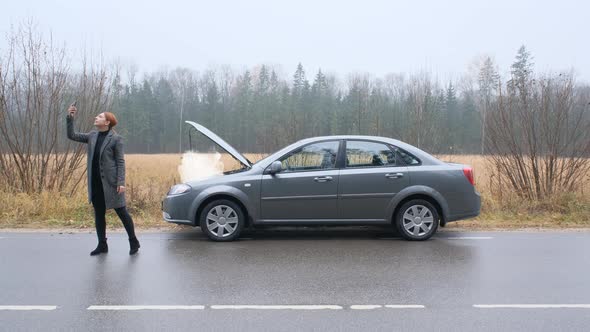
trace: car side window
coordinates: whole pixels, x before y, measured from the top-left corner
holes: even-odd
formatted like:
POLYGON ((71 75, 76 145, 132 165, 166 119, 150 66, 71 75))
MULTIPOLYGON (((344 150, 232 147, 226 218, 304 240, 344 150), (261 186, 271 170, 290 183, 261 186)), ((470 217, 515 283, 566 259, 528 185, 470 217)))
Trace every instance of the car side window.
POLYGON ((315 170, 334 169, 336 166, 337 154, 339 146, 339 141, 326 141, 307 145, 289 154, 281 159, 282 166, 282 170, 286 172, 309 171, 315 170))
POLYGON ((419 165, 421 162, 415 157, 402 149, 398 148, 396 148, 397 153, 406 165, 419 165))
POLYGON ((346 146, 346 161, 345 163, 346 167, 368 167, 391 166, 396 166, 396 159, 395 154, 387 145, 380 143, 364 141, 347 141, 346 146))

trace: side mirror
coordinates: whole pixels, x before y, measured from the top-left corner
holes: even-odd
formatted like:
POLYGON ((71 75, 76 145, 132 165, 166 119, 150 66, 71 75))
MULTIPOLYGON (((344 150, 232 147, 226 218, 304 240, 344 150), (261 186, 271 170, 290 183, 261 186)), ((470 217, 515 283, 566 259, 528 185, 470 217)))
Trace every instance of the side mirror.
POLYGON ((282 169, 282 163, 279 161, 275 161, 269 166, 268 171, 268 173, 272 175, 273 175, 280 172, 282 169))

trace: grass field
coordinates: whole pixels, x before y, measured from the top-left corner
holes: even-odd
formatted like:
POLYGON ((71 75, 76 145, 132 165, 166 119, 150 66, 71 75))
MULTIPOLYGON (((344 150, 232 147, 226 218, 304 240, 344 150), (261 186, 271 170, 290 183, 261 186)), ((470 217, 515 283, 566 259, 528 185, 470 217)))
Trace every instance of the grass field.
MULTIPOLYGON (((482 156, 472 155, 437 156, 442 160, 472 165, 475 172, 476 186, 483 199, 481 215, 474 219, 448 224, 448 228, 492 229, 505 228, 590 228, 590 174, 583 179, 580 191, 556 196, 546 201, 538 202, 525 201, 512 194, 509 187, 500 187, 494 183, 493 173, 482 156)), ((0 191, 0 228, 93 228, 92 207, 87 201, 85 184, 71 197, 65 194, 48 192, 37 195, 17 194, 0 191)), ((179 167, 181 160, 181 154, 161 154, 151 155, 131 154, 126 156, 127 186, 127 197, 128 207, 136 223, 139 228, 165 227, 177 227, 163 222, 161 218, 160 203, 165 194, 172 185, 181 182, 179 167)), ((122 226, 111 210, 108 216, 109 229, 122 226)), ((234 162, 228 155, 222 155, 221 160, 227 167, 234 162)), ((247 154, 247 158, 253 161, 261 159, 265 155, 255 154, 247 154)))

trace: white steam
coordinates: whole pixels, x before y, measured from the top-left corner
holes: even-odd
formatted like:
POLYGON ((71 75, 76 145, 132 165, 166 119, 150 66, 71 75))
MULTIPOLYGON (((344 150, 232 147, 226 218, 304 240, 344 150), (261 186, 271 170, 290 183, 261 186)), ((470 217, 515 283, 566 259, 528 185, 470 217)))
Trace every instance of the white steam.
POLYGON ((221 154, 217 152, 213 154, 190 152, 184 152, 178 169, 182 183, 193 180, 199 180, 222 174, 225 166, 221 160, 221 154))

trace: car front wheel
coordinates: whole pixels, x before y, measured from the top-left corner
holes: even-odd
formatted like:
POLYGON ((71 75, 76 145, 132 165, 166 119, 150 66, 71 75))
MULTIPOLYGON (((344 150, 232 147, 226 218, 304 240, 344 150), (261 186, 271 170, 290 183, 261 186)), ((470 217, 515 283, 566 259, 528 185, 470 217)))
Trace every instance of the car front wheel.
POLYGON ((395 221, 395 225, 397 230, 404 239, 414 241, 421 241, 429 239, 437 230, 439 222, 439 216, 436 208, 428 201, 419 199, 415 199, 407 202, 398 210, 395 221))
POLYGON ((240 206, 232 201, 223 199, 213 201, 207 204, 201 213, 200 220, 200 226, 202 231, 213 241, 232 241, 239 237, 245 223, 245 216, 240 206))

